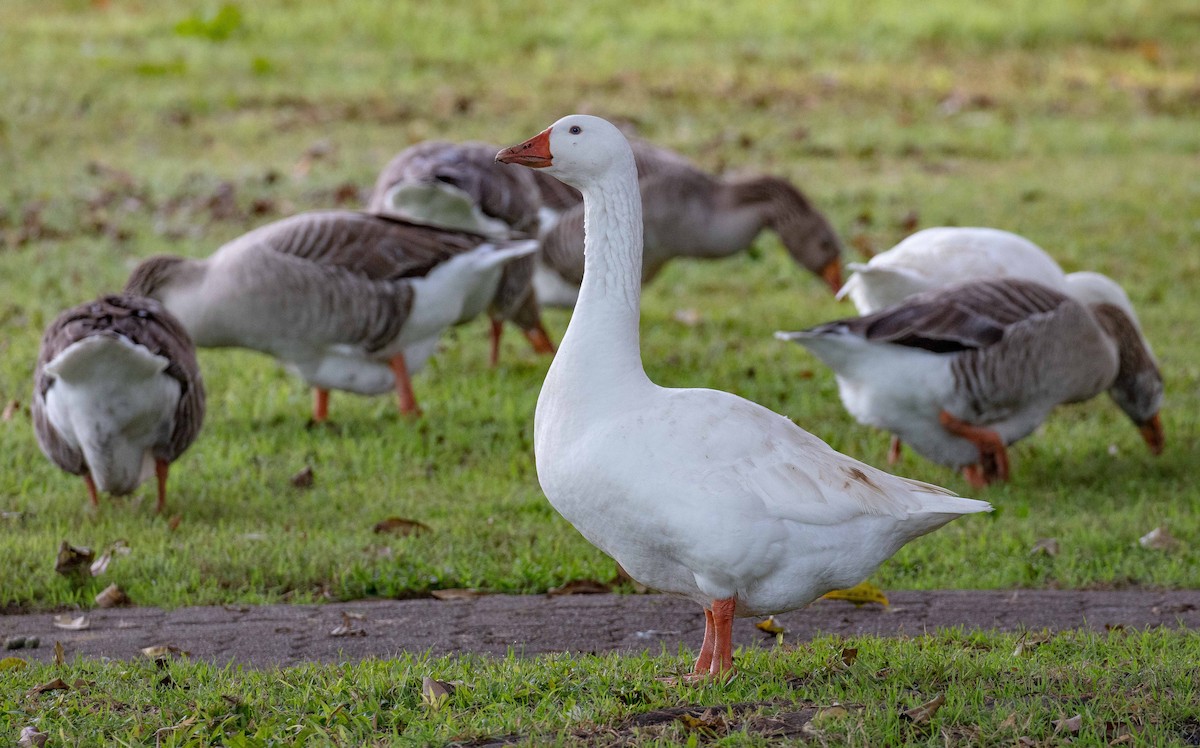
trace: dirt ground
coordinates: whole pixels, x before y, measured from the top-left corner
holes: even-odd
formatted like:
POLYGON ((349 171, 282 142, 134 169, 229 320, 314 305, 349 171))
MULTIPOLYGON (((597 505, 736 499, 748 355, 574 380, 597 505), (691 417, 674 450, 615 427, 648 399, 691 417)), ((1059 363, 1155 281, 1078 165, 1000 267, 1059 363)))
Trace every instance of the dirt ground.
MULTIPOLYGON (((39 637, 40 647, 0 653, 32 660, 51 661, 56 640, 62 643, 67 657, 132 659, 145 647, 170 645, 190 653, 190 657, 220 664, 231 662, 257 667, 283 666, 314 661, 327 663, 390 656, 400 652, 520 654, 623 651, 677 652, 681 644, 696 649, 703 635, 703 616, 699 607, 688 601, 660 595, 595 594, 560 596, 491 595, 459 600, 370 600, 322 605, 195 607, 167 611, 153 608, 124 608, 71 613, 66 617, 87 616, 88 628, 76 631, 57 628, 52 613, 0 616, 0 639, 39 637)), ((1200 590, 1023 591, 943 591, 890 593, 892 606, 867 605, 860 607, 842 601, 820 600, 805 609, 776 617, 790 641, 805 640, 821 633, 856 635, 917 635, 940 626, 1000 630, 1168 626, 1200 629, 1200 590)), ((754 619, 740 619, 734 628, 737 645, 770 646, 775 640, 754 628, 754 619)))

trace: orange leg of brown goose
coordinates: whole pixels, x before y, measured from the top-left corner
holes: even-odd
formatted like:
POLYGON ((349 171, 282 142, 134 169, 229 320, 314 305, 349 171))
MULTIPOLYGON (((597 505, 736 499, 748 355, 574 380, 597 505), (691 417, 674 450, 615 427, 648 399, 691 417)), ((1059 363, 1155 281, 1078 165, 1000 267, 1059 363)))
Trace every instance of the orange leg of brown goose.
POLYGON ((98 491, 94 480, 89 472, 84 472, 83 477, 88 493, 90 502, 93 507, 98 507, 99 503, 98 496, 98 491))
POLYGON ((525 335, 531 344, 536 353, 553 355, 556 350, 552 341, 541 322, 540 321, 530 328, 523 331, 525 335))
POLYGON ((902 442, 898 436, 892 435, 887 456, 887 464, 894 465, 900 461, 902 453, 902 442))
POLYGON ((328 418, 329 399, 330 393, 328 389, 318 388, 313 388, 313 408, 312 421, 315 423, 324 423, 328 418))
POLYGON ((976 488, 981 488, 993 482, 1009 480, 1009 463, 1005 445, 998 435, 992 430, 972 425, 955 417, 944 410, 939 415, 939 422, 948 432, 971 441, 979 451, 980 459, 978 465, 970 465, 963 469, 964 477, 976 488))
POLYGON ((395 376, 395 385, 399 406, 399 410, 402 414, 418 416, 422 414, 417 405, 406 363, 403 353, 398 353, 388 362, 395 376))
POLYGON ((491 344, 489 360, 489 365, 493 367, 498 366, 500 350, 500 343, 503 332, 503 320, 499 318, 490 318, 491 325, 490 338, 491 344))
POLYGON ((166 494, 166 488, 169 470, 169 464, 166 460, 160 459, 155 459, 155 470, 157 482, 157 500, 155 512, 160 515, 165 508, 166 494))

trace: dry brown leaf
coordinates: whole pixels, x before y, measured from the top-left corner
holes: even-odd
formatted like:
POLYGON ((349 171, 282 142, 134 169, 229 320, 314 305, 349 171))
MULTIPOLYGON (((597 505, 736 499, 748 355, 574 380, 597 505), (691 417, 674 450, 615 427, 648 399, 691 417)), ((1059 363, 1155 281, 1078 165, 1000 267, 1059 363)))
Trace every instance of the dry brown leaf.
POLYGON ((60 678, 56 678, 48 682, 38 685, 31 689, 26 695, 31 696, 45 692, 60 690, 69 690, 70 686, 60 678))
POLYGON ((547 595, 554 596, 584 594, 597 594, 610 592, 612 588, 608 584, 592 579, 580 579, 578 580, 572 580, 558 587, 551 588, 547 591, 547 595))
POLYGON ((342 623, 332 630, 329 635, 333 637, 358 636, 366 636, 367 632, 360 628, 356 628, 352 622, 355 618, 362 619, 361 615, 356 616, 343 612, 342 615, 342 623))
POLYGON ((723 714, 713 709, 706 709, 701 715, 695 716, 685 713, 679 715, 678 719, 690 731, 695 731, 710 734, 715 734, 727 732, 728 724, 723 714))
POLYGON ((289 481, 292 486, 299 489, 308 489, 313 487, 315 480, 314 472, 311 466, 305 466, 304 468, 290 477, 289 481))
POLYGON ((1013 728, 1016 726, 1017 718, 1017 714, 1014 712, 1008 715, 999 725, 999 730, 1008 730, 1013 728))
POLYGON ((852 665, 857 658, 858 654, 857 648, 847 648, 842 649, 841 658, 842 662, 848 667, 852 665))
POLYGON ((472 599, 485 595, 486 593, 477 589, 461 588, 451 588, 449 589, 440 589, 430 591, 431 596, 440 601, 472 599))
POLYGON ((161 728, 155 731, 156 742, 162 735, 192 726, 198 721, 197 717, 194 715, 188 717, 173 725, 161 728))
POLYGON ((809 723, 814 727, 819 727, 831 721, 841 719, 849 715, 849 710, 841 704, 836 703, 827 707, 821 708, 816 711, 809 723))
POLYGON ((932 718, 945 702, 945 695, 940 693, 931 700, 911 709, 901 712, 901 716, 909 720, 915 724, 923 724, 928 722, 932 718))
POLYGON ((112 559, 112 552, 105 552, 90 565, 89 571, 91 576, 95 577, 105 573, 112 559))
POLYGON ((72 617, 68 614, 62 614, 54 617, 52 622, 55 627, 61 629, 75 631, 84 630, 90 628, 90 620, 85 616, 72 617))
POLYGON ((1053 557, 1057 556, 1060 550, 1058 541, 1054 538, 1043 538, 1036 541, 1030 551, 1030 555, 1036 555, 1041 554, 1053 557))
POLYGON ((8 670, 22 669, 28 666, 27 662, 19 658, 10 656, 0 659, 0 672, 8 670))
POLYGON ((777 635, 785 633, 785 628, 776 621, 775 617, 772 615, 765 619, 754 624, 756 628, 770 635, 777 635))
POLYGON ((1155 550, 1169 550, 1173 549, 1179 545, 1179 541, 1171 534, 1165 526, 1159 526, 1140 538, 1139 542, 1142 547, 1155 550))
POLYGON ((95 602, 98 607, 103 608, 110 608, 128 605, 132 602, 129 597, 117 584, 113 583, 107 587, 95 596, 95 602))
POLYGON ((398 517, 390 517, 375 524, 373 530, 376 534, 388 533, 403 536, 432 531, 430 527, 422 522, 398 517))
POLYGON ((56 666, 61 666, 65 665, 65 651, 60 641, 56 641, 54 647, 54 662, 56 666))
POLYGON ((890 605, 889 600, 881 589, 869 582, 865 581, 847 589, 831 591, 822 596, 827 599, 842 600, 853 603, 856 607, 870 603, 877 603, 886 607, 890 605))
POLYGON ((451 683, 436 680, 427 676, 423 678, 422 687, 422 702, 435 711, 440 709, 449 699, 450 695, 454 693, 455 689, 455 685, 451 683))
POLYGON ((1024 632, 1018 642, 1012 654, 1014 656, 1020 656, 1033 650, 1050 640, 1050 634, 1047 630, 1040 633, 1032 635, 1028 632, 1024 632))
POLYGON ((63 540, 58 551, 55 566, 55 571, 60 574, 69 577, 83 578, 89 575, 90 565, 94 558, 94 552, 88 547, 73 547, 67 541, 63 540))
POLYGON ((1072 717, 1052 721, 1055 734, 1064 733, 1068 733, 1072 734, 1077 733, 1081 730, 1083 718, 1081 714, 1077 714, 1072 717))
POLYGON ((0 413, 0 421, 6 422, 11 421, 14 416, 20 411, 21 407, 20 401, 15 399, 11 399, 4 408, 2 413, 0 413))
POLYGON ((48 737, 47 733, 40 732, 35 728, 31 726, 26 726, 21 730, 18 742, 18 748, 41 748, 46 745, 48 737))
POLYGON ((157 660, 167 659, 172 654, 189 657, 190 653, 174 645, 155 645, 147 647, 141 649, 141 653, 150 659, 157 660))

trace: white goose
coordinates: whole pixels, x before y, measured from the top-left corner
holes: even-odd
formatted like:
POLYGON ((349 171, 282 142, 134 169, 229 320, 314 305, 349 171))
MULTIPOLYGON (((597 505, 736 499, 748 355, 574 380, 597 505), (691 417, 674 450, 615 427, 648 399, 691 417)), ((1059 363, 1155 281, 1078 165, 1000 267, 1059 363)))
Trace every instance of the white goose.
POLYGON ((572 114, 523 144, 500 151, 498 160, 539 168, 579 189, 584 195, 587 219, 585 271, 577 305, 539 397, 535 420, 535 455, 539 481, 549 500, 586 538, 618 561, 634 579, 657 589, 687 596, 706 608, 706 634, 692 677, 724 676, 732 671, 731 618, 799 608, 826 592, 860 582, 904 544, 964 514, 990 510, 988 503, 960 498, 943 489, 893 476, 840 454, 787 419, 756 404, 719 390, 659 388, 644 374, 639 347, 641 271, 641 204, 633 155, 623 135, 605 119, 572 114))
MULTIPOLYGON (((532 171, 495 163, 495 147, 479 142, 423 141, 405 149, 392 158, 379 175, 368 203, 368 211, 438 227, 477 233, 494 240, 537 238, 540 223, 541 195, 532 171)), ((488 310, 491 321, 491 364, 497 365, 504 320, 508 320, 519 326, 537 353, 552 354, 555 348, 543 325, 533 287, 534 257, 521 258, 506 265, 488 310)))
POLYGON ((775 335, 802 344, 835 371, 844 407, 860 422, 891 431, 925 457, 939 463, 964 468, 964 474, 976 488, 1009 476, 1006 446, 1031 433, 1058 404, 1084 401, 1106 390, 1139 429, 1153 453, 1161 452, 1164 441, 1159 414, 1163 393, 1163 381, 1127 296, 1117 284, 1101 274, 1084 272, 1067 276, 1069 296, 1036 282, 1012 278, 972 282, 927 292, 871 315, 828 323, 803 331, 775 335))
POLYGON ((904 239, 894 247, 875 256, 868 263, 848 263, 847 268, 854 271, 838 294, 838 298, 849 296, 860 314, 871 314, 918 293, 967 281, 1007 277, 1022 278, 1060 289, 1065 288, 1065 274, 1059 266, 1045 251, 1029 240, 1011 232, 985 227, 936 227, 920 231, 904 239))
POLYGON ((42 339, 36 369, 31 411, 37 442, 47 457, 64 471, 83 476, 92 506, 98 505, 98 492, 127 495, 152 474, 157 476, 157 513, 164 509, 169 465, 187 449, 200 431, 205 409, 205 393, 192 342, 182 325, 155 300, 131 296, 109 295, 65 311, 48 326, 42 339))
POLYGON ((301 214, 264 226, 224 245, 205 261, 161 256, 143 261, 131 275, 125 291, 155 298, 179 318, 200 347, 236 346, 262 351, 284 362, 314 388, 314 421, 327 418, 329 389, 372 395, 396 389, 401 413, 419 413, 410 379, 432 353, 443 330, 479 315, 494 297, 504 263, 536 252, 536 241, 494 242, 478 235, 432 228, 381 216, 349 211, 326 211, 301 214))
MULTIPOLYGON (((720 178, 707 174, 682 158, 658 155, 661 149, 634 148, 643 208, 643 284, 650 281, 674 258, 718 259, 747 250, 762 230, 774 231, 793 260, 820 278, 836 293, 841 286, 840 241, 826 218, 786 179, 762 175, 720 178)), ((553 225, 542 231, 534 283, 540 303, 549 306, 572 306, 577 296, 584 266, 584 205, 565 209, 553 225)))

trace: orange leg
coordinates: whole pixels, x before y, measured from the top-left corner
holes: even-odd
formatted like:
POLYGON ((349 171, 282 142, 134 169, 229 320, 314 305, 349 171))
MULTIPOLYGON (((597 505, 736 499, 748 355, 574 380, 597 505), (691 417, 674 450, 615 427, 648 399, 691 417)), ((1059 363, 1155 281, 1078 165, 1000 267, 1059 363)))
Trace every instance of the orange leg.
POLYGON ((964 477, 977 489, 994 482, 1008 480, 1010 471, 1006 448, 1003 442, 994 431, 973 425, 958 419, 943 410, 939 416, 939 421, 948 432, 971 441, 979 451, 980 460, 978 465, 970 465, 963 469, 964 477))
POLYGON ((721 680, 728 680, 735 673, 732 661, 732 626, 736 604, 735 597, 713 601, 711 613, 714 632, 714 648, 710 670, 711 676, 721 680))
POLYGON ((98 497, 98 491, 94 480, 89 472, 85 472, 83 476, 88 492, 90 502, 93 507, 98 507, 99 502, 98 497))
POLYGON ((313 412, 312 419, 314 423, 324 423, 328 417, 329 398, 330 394, 329 390, 320 388, 313 388, 313 412))
POLYGON ((169 463, 165 460, 155 459, 155 470, 157 481, 157 502, 155 512, 160 515, 165 508, 166 492, 166 487, 169 469, 169 463))
POLYGON ((535 326, 524 331, 525 335, 530 342, 536 353, 543 354, 554 354, 556 349, 544 327, 539 320, 535 326))
POLYGON ((493 367, 498 366, 500 350, 500 343, 503 332, 503 319, 493 317, 491 320, 491 330, 490 334, 491 346, 489 360, 489 365, 493 367))
POLYGON ((704 637, 701 649, 693 670, 693 676, 707 676, 711 667, 715 642, 715 635, 713 615, 712 610, 706 609, 704 610, 706 620, 704 637))
POLYGON ((887 463, 890 465, 895 465, 900 461, 902 452, 902 442, 899 437, 892 435, 887 456, 887 463))
POLYGON ((402 414, 419 416, 421 412, 416 403, 411 381, 403 353, 399 353, 392 358, 389 363, 395 377, 395 386, 399 404, 399 410, 402 414))

